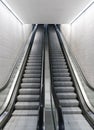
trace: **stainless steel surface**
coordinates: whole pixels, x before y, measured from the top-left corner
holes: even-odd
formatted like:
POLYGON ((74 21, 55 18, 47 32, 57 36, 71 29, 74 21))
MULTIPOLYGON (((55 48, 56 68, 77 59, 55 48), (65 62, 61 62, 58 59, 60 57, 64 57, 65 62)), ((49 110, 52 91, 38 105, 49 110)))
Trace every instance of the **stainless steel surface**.
MULTIPOLYGON (((45 36, 45 130, 54 130, 54 125, 52 113, 52 109, 51 106, 52 108, 51 104, 52 106, 51 101, 52 100, 51 93, 51 87, 50 89, 51 85, 50 70, 49 69, 50 65, 49 60, 49 53, 48 42, 48 38, 47 31, 46 29, 45 36)), ((47 25, 45 28, 47 29, 47 25)))

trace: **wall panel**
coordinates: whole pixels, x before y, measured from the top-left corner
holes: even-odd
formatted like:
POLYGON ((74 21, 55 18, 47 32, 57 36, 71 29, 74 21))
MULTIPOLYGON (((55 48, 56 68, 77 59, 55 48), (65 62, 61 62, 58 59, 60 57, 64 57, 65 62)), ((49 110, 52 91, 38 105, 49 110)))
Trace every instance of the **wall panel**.
POLYGON ((6 81, 17 58, 17 57, 21 51, 27 39, 27 37, 28 37, 31 30, 31 25, 22 25, 13 15, 2 3, 1 1, 0 4, 0 87, 2 87, 2 86, 6 81), (27 27, 24 27, 25 26, 27 27))

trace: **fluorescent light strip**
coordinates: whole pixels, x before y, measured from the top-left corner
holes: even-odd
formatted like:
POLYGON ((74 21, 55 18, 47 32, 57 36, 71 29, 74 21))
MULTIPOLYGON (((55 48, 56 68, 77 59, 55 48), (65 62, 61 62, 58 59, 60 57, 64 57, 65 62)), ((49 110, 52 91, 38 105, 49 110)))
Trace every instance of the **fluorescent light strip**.
POLYGON ((9 5, 6 0, 0 0, 3 4, 3 5, 7 7, 8 9, 16 18, 21 24, 25 24, 23 22, 17 15, 9 5))
POLYGON ((94 5, 94 0, 88 4, 76 17, 69 23, 72 24, 84 13, 93 3, 94 5))

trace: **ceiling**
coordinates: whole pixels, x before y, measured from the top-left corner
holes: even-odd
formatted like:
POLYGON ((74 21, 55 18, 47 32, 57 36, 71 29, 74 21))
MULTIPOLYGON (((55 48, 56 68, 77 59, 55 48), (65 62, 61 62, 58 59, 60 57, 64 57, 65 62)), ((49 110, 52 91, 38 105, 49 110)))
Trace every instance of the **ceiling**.
POLYGON ((47 23, 52 24, 50 23, 55 24, 62 24, 69 23, 77 14, 83 10, 88 3, 90 3, 91 0, 6 0, 7 2, 18 16, 20 17, 25 24, 29 24, 33 23, 35 24, 40 23, 49 24, 47 23))

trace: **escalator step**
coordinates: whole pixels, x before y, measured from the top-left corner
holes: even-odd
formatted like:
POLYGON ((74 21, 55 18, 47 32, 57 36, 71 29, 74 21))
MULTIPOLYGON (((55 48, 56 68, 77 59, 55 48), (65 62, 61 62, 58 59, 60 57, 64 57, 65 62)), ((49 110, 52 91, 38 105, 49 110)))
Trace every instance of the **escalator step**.
POLYGON ((51 62, 54 62, 52 63, 57 62, 65 62, 65 59, 59 59, 55 58, 57 59, 51 59, 51 62))
POLYGON ((54 54, 56 55, 52 54, 50 55, 51 59, 56 59, 61 58, 65 59, 65 57, 61 54, 62 55, 58 54, 54 54))
POLYGON ((40 83, 40 78, 23 78, 22 81, 22 83, 40 83))
POLYGON ((30 94, 35 95, 39 94, 40 90, 41 89, 36 88, 38 89, 27 89, 23 88, 25 89, 21 89, 19 90, 19 94, 21 94, 26 95, 24 94, 28 95, 32 95, 30 94))
POLYGON ((38 58, 42 56, 38 54, 34 54, 30 53, 29 56, 30 57, 35 57, 33 58, 37 57, 38 58))
POLYGON ((55 81, 53 82, 54 86, 72 86, 73 84, 73 82, 69 81, 64 82, 66 81, 62 82, 64 81, 55 81))
POLYGON ((16 110, 11 114, 14 116, 38 116, 38 110, 16 110))
POLYGON ((25 70, 25 73, 28 74, 34 74, 32 73, 37 74, 41 73, 41 70, 25 70))
POLYGON ((61 55, 62 56, 63 55, 62 52, 56 52, 50 51, 50 55, 57 56, 57 55, 61 55))
POLYGON ((60 69, 62 68, 58 69, 52 69, 52 72, 55 73, 60 73, 58 72, 62 73, 66 73, 70 70, 63 68, 65 69, 60 69))
POLYGON ((59 73, 53 73, 52 75, 55 77, 66 77, 70 76, 70 73, 69 72, 65 73, 61 73, 57 72, 59 73))
MULTIPOLYGON (((50 53, 51 51, 53 55, 53 53, 56 54, 61 53, 62 55, 61 49, 60 51, 60 47, 59 49, 54 49, 52 47, 50 53)), ((55 46, 54 45, 54 47, 55 47, 55 46)))
POLYGON ((29 68, 25 68, 26 71, 35 72, 36 72, 39 71, 37 72, 41 71, 41 68, 30 68, 32 69, 29 68))
POLYGON ((39 106, 39 102, 17 102, 15 105, 15 109, 18 110, 34 110, 38 109, 39 106))
POLYGON ((75 88, 74 90, 74 87, 55 87, 56 94, 57 93, 63 93, 68 92, 66 93, 74 92, 75 88))
POLYGON ((31 65, 37 66, 41 66, 41 63, 28 63, 25 65, 29 66, 33 66, 31 65))
POLYGON ((17 96, 17 101, 24 102, 28 101, 29 103, 29 101, 32 102, 30 101, 34 102, 39 101, 39 95, 21 95, 17 96))
POLYGON ((62 99, 60 100, 59 101, 62 107, 78 107, 79 105, 79 104, 78 100, 74 99, 67 99, 69 100, 63 99, 65 100, 62 99))
POLYGON ((63 65, 61 66, 68 64, 65 62, 52 62, 52 65, 63 65))
POLYGON ((26 78, 40 78, 41 76, 41 74, 24 74, 23 77, 26 78))
POLYGON ((53 65, 52 68, 53 69, 67 69, 67 65, 62 65, 64 66, 60 65, 61 66, 57 65, 53 65))
POLYGON ((77 97, 76 93, 72 92, 66 93, 67 92, 63 93, 57 93, 57 97, 60 99, 76 99, 77 97))
POLYGON ((41 61, 42 58, 38 57, 39 58, 34 57, 36 58, 33 58, 29 56, 28 59, 28 60, 35 61, 41 61))
POLYGON ((26 66, 25 68, 30 70, 31 69, 36 69, 39 70, 37 69, 41 70, 41 66, 26 66))
POLYGON ((71 81, 71 77, 53 77, 53 80, 56 81, 71 81))
POLYGON ((6 126, 5 124, 4 130, 36 130, 36 128, 38 120, 38 116, 12 116, 7 124, 6 126))
POLYGON ((41 60, 43 58, 41 57, 36 57, 30 56, 27 58, 30 58, 32 60, 41 60))
POLYGON ((49 58, 54 59, 62 59, 60 60, 65 59, 64 56, 58 57, 55 57, 53 56, 49 58))
POLYGON ((21 83, 21 87, 24 88, 40 88, 40 83, 21 83))
POLYGON ((62 107, 62 110, 63 114, 81 114, 82 112, 80 108, 78 107, 62 107))
POLYGON ((41 59, 40 61, 34 60, 30 61, 32 60, 28 60, 27 63, 38 63, 36 64, 41 63, 41 59))

